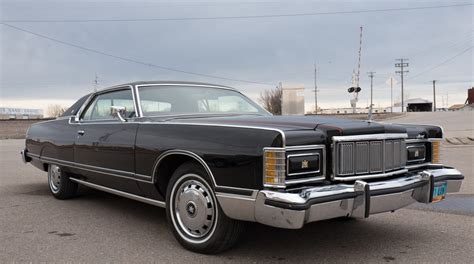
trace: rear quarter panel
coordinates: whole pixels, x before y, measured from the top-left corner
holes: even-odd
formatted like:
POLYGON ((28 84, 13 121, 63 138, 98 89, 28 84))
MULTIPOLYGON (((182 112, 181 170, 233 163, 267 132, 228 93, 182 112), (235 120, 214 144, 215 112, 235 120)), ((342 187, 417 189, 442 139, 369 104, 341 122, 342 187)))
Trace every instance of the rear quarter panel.
POLYGON ((73 148, 76 137, 77 127, 69 124, 69 120, 66 118, 37 123, 32 125, 29 129, 26 136, 26 148, 29 153, 42 157, 46 157, 68 161, 74 161, 73 152, 73 148))

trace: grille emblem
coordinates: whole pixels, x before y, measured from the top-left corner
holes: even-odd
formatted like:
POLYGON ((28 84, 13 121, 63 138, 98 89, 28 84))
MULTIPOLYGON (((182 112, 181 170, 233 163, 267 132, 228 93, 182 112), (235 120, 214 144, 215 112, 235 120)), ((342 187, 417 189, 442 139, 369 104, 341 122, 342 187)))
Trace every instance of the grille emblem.
POLYGON ((301 163, 301 169, 307 169, 309 166, 309 162, 307 160, 303 160, 301 163))
POLYGON ((417 149, 414 154, 415 157, 419 157, 419 152, 417 149))

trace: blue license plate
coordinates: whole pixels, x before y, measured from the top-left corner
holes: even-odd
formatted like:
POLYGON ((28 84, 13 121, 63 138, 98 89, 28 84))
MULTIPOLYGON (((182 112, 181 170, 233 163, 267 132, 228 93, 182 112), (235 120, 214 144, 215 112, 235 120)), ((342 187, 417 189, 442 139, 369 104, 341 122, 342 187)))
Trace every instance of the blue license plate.
POLYGON ((434 186, 433 194, 432 198, 432 202, 437 202, 443 200, 446 196, 447 186, 447 182, 436 182, 434 186))

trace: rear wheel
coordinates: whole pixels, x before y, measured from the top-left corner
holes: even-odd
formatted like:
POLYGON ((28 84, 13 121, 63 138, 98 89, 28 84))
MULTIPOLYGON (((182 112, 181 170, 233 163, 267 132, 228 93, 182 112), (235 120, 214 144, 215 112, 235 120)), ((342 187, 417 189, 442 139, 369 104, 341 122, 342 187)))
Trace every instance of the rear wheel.
POLYGON ((229 218, 225 215, 219 205, 209 182, 209 178, 205 170, 200 166, 194 163, 185 163, 174 172, 167 189, 167 195, 166 199, 167 203, 167 218, 174 235, 183 247, 196 252, 208 254, 214 254, 230 248, 237 242, 243 229, 243 223, 229 218))
POLYGON ((70 180, 66 173, 63 172, 59 166, 52 164, 48 165, 48 183, 50 191, 55 198, 60 199, 67 199, 75 196, 78 188, 78 184, 70 180))

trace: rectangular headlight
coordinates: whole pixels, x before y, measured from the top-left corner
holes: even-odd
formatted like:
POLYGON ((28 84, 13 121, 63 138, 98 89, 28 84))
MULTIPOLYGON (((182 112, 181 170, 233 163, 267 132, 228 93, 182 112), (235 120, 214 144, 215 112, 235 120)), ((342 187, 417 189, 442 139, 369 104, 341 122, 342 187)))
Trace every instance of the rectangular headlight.
POLYGON ((407 145, 407 161, 408 163, 421 162, 425 162, 426 160, 426 146, 423 144, 415 144, 413 145, 407 145))
POLYGON ((286 164, 285 148, 265 148, 263 152, 263 182, 265 187, 285 188, 286 164))
POLYGON ((431 142, 432 152, 432 156, 431 163, 436 164, 440 163, 440 150, 441 140, 434 140, 432 141, 431 142))
POLYGON ((288 162, 287 160, 288 168, 288 176, 294 176, 308 174, 316 174, 320 172, 320 153, 301 153, 299 154, 292 154, 288 155, 288 162))

